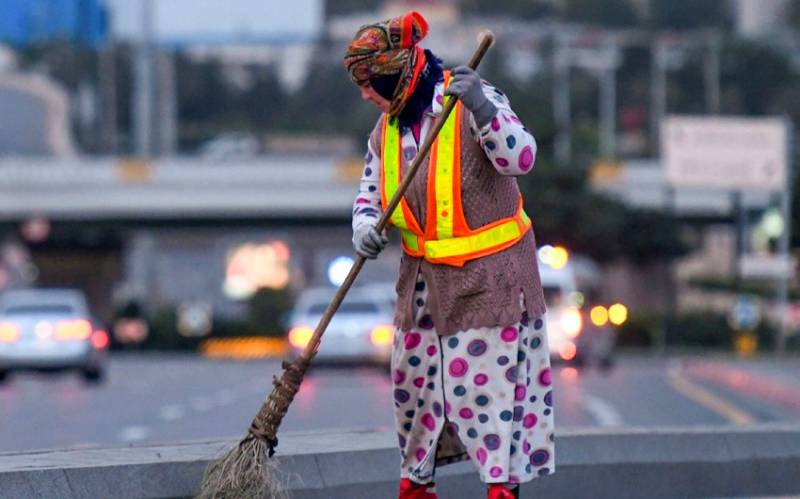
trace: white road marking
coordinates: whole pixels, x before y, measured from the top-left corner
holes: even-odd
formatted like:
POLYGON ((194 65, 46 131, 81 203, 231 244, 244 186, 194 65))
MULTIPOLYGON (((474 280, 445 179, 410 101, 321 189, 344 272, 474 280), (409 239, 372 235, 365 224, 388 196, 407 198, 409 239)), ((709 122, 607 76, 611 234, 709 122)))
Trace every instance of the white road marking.
POLYGON ((169 421, 173 421, 182 418, 185 414, 185 410, 180 405, 175 404, 163 406, 159 410, 158 417, 164 420, 169 421))
POLYGON ((130 426, 125 428, 119 433, 118 438, 125 442, 131 442, 143 440, 149 436, 151 432, 148 426, 130 426))
POLYGON ((583 404, 586 410, 590 413, 600 427, 623 426, 623 420, 621 415, 613 405, 604 399, 591 395, 584 395, 583 400, 583 404))

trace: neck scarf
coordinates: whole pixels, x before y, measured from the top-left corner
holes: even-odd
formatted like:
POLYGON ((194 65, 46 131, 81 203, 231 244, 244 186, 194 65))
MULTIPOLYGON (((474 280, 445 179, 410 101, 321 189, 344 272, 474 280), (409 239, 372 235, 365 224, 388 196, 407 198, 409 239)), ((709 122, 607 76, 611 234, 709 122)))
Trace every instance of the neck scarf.
MULTIPOLYGON (((410 95, 402 109, 397 116, 401 127, 410 127, 419 123, 424 113, 431 105, 437 83, 443 79, 443 71, 440 60, 430 51, 426 49, 424 53, 426 61, 421 73, 414 92, 410 95)), ((377 93, 385 98, 390 99, 395 88, 399 81, 399 75, 384 75, 371 78, 370 83, 377 93)))
POLYGON ((398 116, 414 92, 426 63, 425 51, 417 44, 428 34, 428 24, 424 17, 414 10, 404 15, 374 24, 362 26, 356 34, 345 55, 344 62, 352 81, 360 86, 368 85, 371 79, 377 76, 398 75, 398 79, 390 100, 391 104, 388 114, 392 116, 398 116))

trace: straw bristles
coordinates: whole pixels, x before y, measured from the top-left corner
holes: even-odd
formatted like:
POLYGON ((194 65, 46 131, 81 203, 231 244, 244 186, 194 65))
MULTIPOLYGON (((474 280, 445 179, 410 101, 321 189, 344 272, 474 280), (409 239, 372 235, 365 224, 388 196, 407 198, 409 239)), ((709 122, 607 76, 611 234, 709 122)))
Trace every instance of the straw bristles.
POLYGON ((289 499, 289 495, 287 486, 278 469, 278 464, 276 460, 268 457, 268 445, 264 440, 250 436, 228 452, 223 458, 209 466, 204 477, 197 499, 289 499))

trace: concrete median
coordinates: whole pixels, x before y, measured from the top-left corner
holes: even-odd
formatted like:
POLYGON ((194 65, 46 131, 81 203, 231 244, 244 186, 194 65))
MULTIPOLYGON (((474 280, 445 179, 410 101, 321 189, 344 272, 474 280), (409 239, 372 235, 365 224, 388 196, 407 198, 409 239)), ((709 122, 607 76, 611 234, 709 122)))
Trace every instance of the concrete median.
MULTIPOLYGON (((557 474, 523 485, 522 497, 595 498, 755 497, 800 494, 800 424, 790 425, 762 425, 743 427, 637 428, 566 430, 557 434, 557 474)), ((178 444, 108 449, 59 450, 0 454, 0 498, 172 498, 192 496, 209 461, 220 455, 233 441, 219 440, 178 444)), ((388 498, 396 495, 398 457, 393 432, 333 430, 282 434, 278 457, 285 479, 295 498, 388 498)), ((469 462, 441 468, 437 478, 441 498, 480 498, 486 495, 469 462)))

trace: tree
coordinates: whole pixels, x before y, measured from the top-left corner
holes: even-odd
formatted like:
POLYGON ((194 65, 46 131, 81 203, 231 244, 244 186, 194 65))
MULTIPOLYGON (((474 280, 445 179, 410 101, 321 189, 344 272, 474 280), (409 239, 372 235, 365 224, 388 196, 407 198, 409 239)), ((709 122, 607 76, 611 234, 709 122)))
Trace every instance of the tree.
POLYGON ((566 0, 564 3, 564 18, 569 21, 607 27, 627 27, 635 25, 639 22, 639 17, 636 10, 629 0, 605 0, 601 2, 596 0, 566 0))
POLYGON ((332 16, 349 14, 354 12, 375 11, 380 7, 382 0, 337 0, 333 1, 327 1, 324 3, 325 7, 325 15, 328 19, 332 16))
POLYGON ((790 24, 796 29, 800 29, 800 2, 794 1, 790 2, 788 15, 790 24))
POLYGON ((176 75, 179 117, 181 122, 190 125, 202 124, 214 120, 220 119, 231 106, 233 100, 228 86, 224 80, 222 65, 216 61, 194 61, 180 54, 176 58, 176 75))
POLYGON ((274 71, 269 68, 252 68, 252 81, 249 88, 245 90, 241 96, 241 105, 245 120, 252 127, 260 130, 273 129, 277 123, 276 117, 283 115, 286 111, 287 98, 274 71))
POLYGON ((279 289, 261 288, 250 299, 248 303, 248 324, 251 334, 259 336, 273 336, 282 337, 285 333, 284 319, 291 310, 293 302, 293 298, 288 288, 279 289))
POLYGON ((731 25, 730 3, 717 0, 651 0, 650 6, 651 10, 651 22, 654 27, 660 29, 688 29, 714 26, 719 27, 727 27, 731 25))
POLYGON ((640 263, 673 258, 686 253, 686 247, 679 236, 678 223, 674 218, 660 212, 632 209, 618 202, 592 191, 588 183, 586 172, 578 168, 559 168, 539 159, 533 173, 519 179, 526 201, 526 209, 534 221, 535 231, 540 242, 564 244, 574 251, 588 255, 600 262, 626 257, 640 263))
MULTIPOLYGON (((790 219, 791 236, 790 247, 793 248, 800 248, 800 175, 795 172, 792 177, 793 182, 792 189, 792 203, 790 219)), ((793 164, 796 165, 800 164, 800 154, 795 153, 793 164)))
POLYGON ((555 14, 555 9, 552 1, 544 0, 506 0, 501 3, 478 0, 460 0, 461 8, 464 14, 479 16, 507 16, 520 19, 533 20, 551 16, 555 14))
POLYGON ((784 88, 790 88, 794 85, 795 77, 786 54, 778 52, 769 46, 752 42, 738 42, 725 48, 722 60, 722 83, 723 93, 726 97, 723 108, 726 113, 739 114, 760 115, 771 111, 773 99, 781 95, 784 88))
POLYGON ((680 236, 680 229, 678 220, 673 217, 654 210, 637 209, 628 211, 621 235, 624 246, 624 252, 635 262, 642 263, 658 259, 671 259, 679 257, 687 253, 688 247, 682 240, 680 236))
POLYGON ((67 89, 72 92, 76 91, 79 85, 84 82, 96 80, 98 59, 97 52, 89 47, 66 41, 42 43, 26 47, 19 52, 21 67, 27 69, 34 68, 39 70, 44 69, 48 75, 62 84, 67 89))
POLYGON ((328 62, 319 64, 305 82, 301 90, 289 98, 287 109, 279 124, 286 131, 309 131, 326 133, 345 133, 366 141, 367 135, 378 119, 379 112, 372 106, 361 101, 358 89, 349 79, 348 74, 337 60, 335 64, 328 62))

